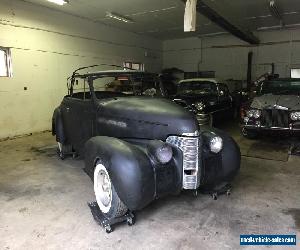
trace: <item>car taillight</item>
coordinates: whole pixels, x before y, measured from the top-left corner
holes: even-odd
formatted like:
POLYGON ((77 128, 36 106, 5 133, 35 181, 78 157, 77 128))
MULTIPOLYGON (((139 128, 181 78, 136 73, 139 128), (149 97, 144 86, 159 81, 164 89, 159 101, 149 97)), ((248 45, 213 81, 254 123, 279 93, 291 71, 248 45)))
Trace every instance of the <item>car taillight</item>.
POLYGON ((246 115, 246 111, 244 107, 241 107, 240 110, 240 116, 242 120, 243 120, 246 115))

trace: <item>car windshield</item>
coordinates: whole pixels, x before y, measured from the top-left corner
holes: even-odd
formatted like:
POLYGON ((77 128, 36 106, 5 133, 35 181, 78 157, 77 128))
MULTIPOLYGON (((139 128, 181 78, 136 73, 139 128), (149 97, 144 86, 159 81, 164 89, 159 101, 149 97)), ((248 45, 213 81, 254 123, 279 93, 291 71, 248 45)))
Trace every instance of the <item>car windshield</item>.
POLYGON ((121 74, 117 76, 101 77, 93 80, 93 84, 95 92, 106 91, 126 94, 133 95, 145 95, 152 96, 159 95, 159 83, 156 77, 152 75, 148 76, 149 75, 129 75, 131 76, 126 75, 122 76, 121 74))
POLYGON ((215 83, 208 81, 189 81, 185 82, 181 82, 178 87, 178 92, 176 93, 185 95, 188 94, 216 94, 217 92, 217 88, 215 83))
POLYGON ((261 89, 261 94, 281 94, 294 95, 298 95, 300 92, 300 80, 294 80, 292 79, 288 81, 286 80, 282 81, 278 80, 272 81, 267 81, 262 84, 261 89))

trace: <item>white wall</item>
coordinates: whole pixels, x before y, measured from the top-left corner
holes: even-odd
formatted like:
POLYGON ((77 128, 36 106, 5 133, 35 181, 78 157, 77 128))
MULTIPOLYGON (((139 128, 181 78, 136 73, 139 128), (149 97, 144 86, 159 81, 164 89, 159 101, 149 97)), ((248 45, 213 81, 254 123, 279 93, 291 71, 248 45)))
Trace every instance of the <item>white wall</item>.
POLYGON ((143 62, 147 71, 157 72, 161 70, 162 56, 162 43, 157 40, 116 29, 83 19, 21 1, 13 0, 0 0, 0 46, 11 47, 12 54, 13 78, 0 78, 0 139, 13 136, 50 129, 53 109, 59 104, 66 92, 66 79, 74 69, 82 66, 103 63, 122 65, 125 60, 143 62), (152 56, 145 57, 145 52, 152 56), (25 92, 24 87, 29 89, 25 92))
POLYGON ((283 77, 289 77, 291 67, 300 67, 300 34, 299 30, 281 31, 270 31, 260 32, 257 34, 261 41, 262 45, 258 46, 251 46, 230 35, 225 35, 212 37, 198 38, 190 38, 164 41, 163 46, 163 68, 174 67, 174 66, 190 72, 197 71, 198 64, 200 71, 216 71, 216 77, 224 79, 228 79, 232 78, 238 80, 245 80, 247 69, 247 56, 249 51, 253 51, 253 77, 257 77, 266 72, 271 70, 271 66, 265 64, 275 63, 275 72, 280 74, 283 77))

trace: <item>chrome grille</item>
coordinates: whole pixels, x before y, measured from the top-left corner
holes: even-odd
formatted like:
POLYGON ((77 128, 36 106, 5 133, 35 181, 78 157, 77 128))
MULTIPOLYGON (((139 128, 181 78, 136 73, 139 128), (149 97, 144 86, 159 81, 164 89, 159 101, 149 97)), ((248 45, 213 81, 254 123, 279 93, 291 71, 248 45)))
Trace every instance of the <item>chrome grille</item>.
POLYGON ((179 148, 183 153, 183 189, 196 189, 198 188, 200 184, 199 161, 199 153, 200 141, 199 137, 174 136, 171 136, 167 138, 166 142, 171 144, 179 148))
POLYGON ((265 109, 263 110, 262 111, 262 126, 271 127, 288 128, 289 126, 289 112, 285 110, 275 109, 265 109))
POLYGON ((196 114, 196 118, 197 120, 199 125, 208 125, 210 121, 209 115, 207 114, 202 114, 198 113, 196 114))

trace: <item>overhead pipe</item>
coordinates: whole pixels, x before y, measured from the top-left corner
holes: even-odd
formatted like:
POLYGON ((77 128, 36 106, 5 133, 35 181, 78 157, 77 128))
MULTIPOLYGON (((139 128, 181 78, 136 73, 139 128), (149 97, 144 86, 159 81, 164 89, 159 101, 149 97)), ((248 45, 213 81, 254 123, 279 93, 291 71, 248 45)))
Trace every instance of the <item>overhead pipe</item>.
POLYGON ((252 65, 253 53, 251 50, 248 54, 248 58, 247 71, 247 89, 249 90, 251 89, 252 79, 252 65))

